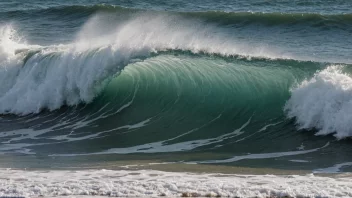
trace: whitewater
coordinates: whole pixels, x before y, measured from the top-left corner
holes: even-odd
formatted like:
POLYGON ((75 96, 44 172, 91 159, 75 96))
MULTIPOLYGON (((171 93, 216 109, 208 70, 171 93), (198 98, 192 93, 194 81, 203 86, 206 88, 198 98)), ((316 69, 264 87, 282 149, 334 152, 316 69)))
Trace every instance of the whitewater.
POLYGON ((11 177, 11 180, 0 180, 1 184, 0 191, 2 196, 19 196, 34 197, 43 196, 48 197, 67 196, 84 197, 88 195, 100 196, 123 197, 157 197, 161 196, 174 197, 286 197, 351 197, 351 178, 346 175, 340 178, 332 178, 321 176, 316 176, 312 174, 304 176, 296 175, 285 176, 265 175, 240 175, 218 174, 173 173, 169 172, 140 170, 142 171, 122 171, 106 170, 71 171, 33 171, 1 170, 2 175, 6 177, 11 177), (73 176, 69 179, 65 176, 68 174, 73 176))

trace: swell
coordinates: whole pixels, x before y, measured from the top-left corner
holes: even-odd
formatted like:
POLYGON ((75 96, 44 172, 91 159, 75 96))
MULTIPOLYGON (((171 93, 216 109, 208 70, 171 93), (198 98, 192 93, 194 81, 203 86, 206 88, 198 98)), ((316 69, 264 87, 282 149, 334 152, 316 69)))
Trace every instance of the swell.
POLYGON ((351 28, 352 14, 331 14, 309 13, 284 13, 274 12, 270 13, 262 12, 234 12, 212 11, 185 12, 167 11, 155 11, 124 7, 113 5, 106 5, 96 4, 98 5, 85 6, 77 5, 52 7, 41 9, 6 11, 0 12, 0 16, 6 19, 39 17, 44 15, 48 17, 56 17, 54 18, 62 17, 62 19, 76 19, 85 18, 98 13, 114 13, 124 17, 130 17, 136 14, 144 13, 151 14, 179 15, 188 18, 204 20, 208 22, 218 23, 224 25, 234 25, 243 26, 257 24, 268 26, 308 26, 322 28, 334 28, 347 29, 351 28))

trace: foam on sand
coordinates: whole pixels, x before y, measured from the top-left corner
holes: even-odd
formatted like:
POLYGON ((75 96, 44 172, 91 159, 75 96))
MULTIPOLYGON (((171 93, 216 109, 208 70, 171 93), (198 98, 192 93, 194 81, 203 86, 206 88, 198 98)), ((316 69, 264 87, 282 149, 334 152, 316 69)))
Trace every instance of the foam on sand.
POLYGON ((65 170, 33 171, 4 169, 0 169, 0 196, 23 196, 27 197, 40 196, 96 195, 105 196, 132 197, 140 197, 171 196, 175 197, 186 196, 190 196, 255 197, 281 197, 285 196, 300 197, 348 197, 352 196, 352 178, 339 176, 333 177, 329 177, 317 176, 313 174, 303 175, 287 175, 283 176, 269 175, 242 175, 175 173, 150 170, 140 170, 136 171, 126 170, 87 170, 71 171, 65 170))

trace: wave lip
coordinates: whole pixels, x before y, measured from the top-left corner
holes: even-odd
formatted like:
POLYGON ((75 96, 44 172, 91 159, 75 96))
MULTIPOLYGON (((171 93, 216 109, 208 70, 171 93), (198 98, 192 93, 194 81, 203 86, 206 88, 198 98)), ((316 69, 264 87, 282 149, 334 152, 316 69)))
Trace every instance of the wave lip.
POLYGON ((351 123, 352 117, 352 78, 347 74, 342 71, 343 67, 334 65, 336 66, 331 66, 315 74, 313 78, 304 81, 297 87, 292 90, 292 95, 286 104, 285 109, 289 118, 295 118, 297 124, 300 129, 315 129, 319 130, 315 135, 322 135, 333 134, 336 138, 340 139, 352 136, 352 127, 351 123))

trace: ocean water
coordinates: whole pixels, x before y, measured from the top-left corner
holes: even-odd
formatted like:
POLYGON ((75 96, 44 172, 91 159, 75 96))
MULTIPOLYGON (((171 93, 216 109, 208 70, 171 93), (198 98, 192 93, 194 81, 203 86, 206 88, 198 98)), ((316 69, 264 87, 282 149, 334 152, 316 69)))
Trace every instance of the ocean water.
POLYGON ((73 195, 130 196, 220 196, 258 197, 279 196, 328 197, 352 197, 352 165, 352 2, 345 0, 249 0, 192 1, 178 0, 163 1, 95 0, 0 0, 0 196, 69 196, 73 195))

